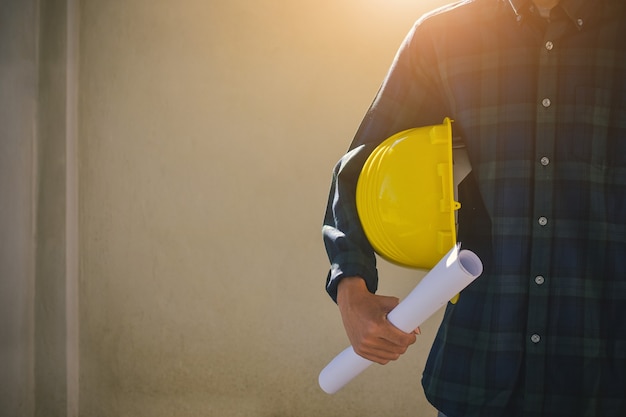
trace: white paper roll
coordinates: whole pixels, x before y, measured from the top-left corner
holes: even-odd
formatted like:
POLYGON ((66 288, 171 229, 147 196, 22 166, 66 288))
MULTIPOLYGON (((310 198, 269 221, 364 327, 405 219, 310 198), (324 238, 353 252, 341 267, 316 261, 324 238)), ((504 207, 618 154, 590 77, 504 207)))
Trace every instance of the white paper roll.
MULTIPOLYGON (((400 303, 386 316, 392 325, 407 333, 413 331, 457 294, 465 288, 483 272, 483 264, 475 253, 467 250, 461 250, 456 244, 400 303)), ((329 394, 334 394, 355 377, 373 363, 355 353, 351 345, 334 358, 320 373, 318 382, 323 391, 329 394)))

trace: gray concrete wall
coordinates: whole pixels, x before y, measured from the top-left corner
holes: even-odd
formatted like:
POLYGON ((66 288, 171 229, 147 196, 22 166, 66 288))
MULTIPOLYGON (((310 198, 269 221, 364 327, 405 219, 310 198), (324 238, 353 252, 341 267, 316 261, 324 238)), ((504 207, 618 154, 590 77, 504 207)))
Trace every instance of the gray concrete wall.
POLYGON ((74 380, 68 385, 68 367, 75 369, 78 355, 68 356, 72 340, 67 330, 69 322, 74 322, 76 317, 68 318, 68 264, 74 261, 68 258, 68 192, 67 145, 68 129, 68 69, 67 47, 68 41, 67 0, 18 1, 3 0, 0 6, 0 139, 0 312, 0 416, 73 416, 77 407, 68 401, 76 401, 78 391, 74 380))
POLYGON ((21 417, 32 416, 34 396, 34 350, 35 212, 36 191, 35 187, 37 87, 37 12, 36 1, 3 0, 0 4, 0 330, 0 415, 21 417))
MULTIPOLYGON (((317 376, 322 367, 347 344, 338 312, 322 289, 327 266, 319 229, 332 167, 344 151, 384 75, 403 36, 420 14, 444 1, 229 0, 223 2, 151 0, 1 0, 0 5, 0 410, 0 416, 129 416, 361 417, 385 415, 436 415, 421 393, 420 376, 440 315, 425 324, 417 345, 398 363, 372 367, 334 397, 317 388, 317 376)), ((422 274, 381 263, 381 293, 403 296, 413 287, 422 274)))
POLYGON ((73 361, 67 354, 67 306, 66 302, 67 280, 67 164, 66 149, 67 125, 67 0, 41 0, 39 6, 39 56, 37 154, 37 247, 35 297, 35 416, 48 417, 67 416, 68 387, 67 376, 68 360, 73 361))

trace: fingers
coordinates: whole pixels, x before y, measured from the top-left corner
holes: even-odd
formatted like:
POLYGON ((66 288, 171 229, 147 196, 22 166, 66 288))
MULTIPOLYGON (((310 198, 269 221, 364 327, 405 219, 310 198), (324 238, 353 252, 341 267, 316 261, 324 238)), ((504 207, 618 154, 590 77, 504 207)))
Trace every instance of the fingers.
POLYGON ((407 351, 408 347, 416 342, 417 333, 405 333, 395 327, 386 318, 378 323, 371 323, 358 341, 352 345, 356 353, 368 359, 380 364, 384 364, 396 360, 407 351))
MULTIPOLYGON (((356 353, 370 360, 383 365, 396 360, 405 353, 410 345, 414 343, 414 341, 406 345, 398 345, 385 340, 381 339, 371 343, 366 342, 359 345, 355 350, 356 353)), ((412 335, 414 340, 415 336, 416 335, 412 335)))
POLYGON ((354 351, 361 356, 378 363, 384 364, 397 359, 416 341, 416 336, 420 333, 419 328, 409 333, 401 331, 388 321, 387 314, 399 304, 399 298, 372 294, 366 288, 363 280, 357 277, 343 278, 339 286, 337 299, 343 322, 347 334, 354 351))

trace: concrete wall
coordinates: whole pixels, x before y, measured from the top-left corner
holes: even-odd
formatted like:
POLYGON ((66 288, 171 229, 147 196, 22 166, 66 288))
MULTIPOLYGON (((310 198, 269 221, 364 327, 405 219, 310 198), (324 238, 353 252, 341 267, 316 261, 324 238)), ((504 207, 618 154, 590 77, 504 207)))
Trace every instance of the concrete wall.
POLYGON ((75 84, 67 70, 72 67, 68 60, 68 8, 70 3, 66 0, 40 0, 38 11, 39 18, 37 140, 37 206, 36 210, 37 244, 35 294, 35 416, 48 417, 74 415, 70 410, 70 403, 78 394, 72 384, 73 374, 67 372, 79 359, 67 349, 72 341, 71 334, 73 330, 67 326, 75 320, 74 313, 67 311, 72 302, 68 297, 68 283, 71 276, 72 265, 78 261, 72 258, 69 250, 74 238, 67 226, 75 222, 67 215, 72 212, 73 202, 68 201, 68 182, 75 173, 71 172, 72 158, 68 158, 69 125, 75 122, 70 119, 72 100, 68 95, 68 86, 75 84))
POLYGON ((35 157, 37 90, 37 9, 35 1, 1 1, 0 6, 0 271, 0 415, 31 416, 34 397, 34 347, 35 215, 35 157))
POLYGON ((75 376, 78 356, 70 352, 73 330, 68 333, 68 322, 76 323, 77 314, 67 314, 73 302, 68 302, 68 280, 72 263, 77 263, 77 258, 71 259, 69 251, 74 238, 67 233, 72 208, 67 205, 69 169, 66 156, 68 149, 68 107, 73 102, 67 97, 68 85, 74 85, 73 74, 68 72, 68 2, 64 0, 29 1, 4 0, 0 6, 0 37, 1 81, 0 109, 0 187, 2 198, 0 202, 0 416, 42 416, 49 417, 75 415, 78 392, 75 376))
MULTIPOLYGON (((332 167, 343 152, 379 85, 400 42, 415 19, 435 2, 330 0, 314 1, 271 0, 183 1, 152 0, 86 1, 81 2, 80 91, 81 301, 81 415, 92 416, 325 416, 434 415, 420 391, 420 371, 435 328, 429 324, 411 356, 388 368, 375 367, 336 396, 326 396, 317 386, 317 372, 347 344, 336 308, 322 290, 327 264, 319 233, 332 167)), ((416 272, 395 271, 388 274, 389 292, 405 293, 415 282, 416 272)))
MULTIPOLYGON (((0 185, 12 198, 0 200, 2 236, 0 296, 2 336, 0 414, 15 415, 275 417, 308 416, 435 416, 421 393, 420 376, 440 315, 424 325, 418 342, 402 360, 384 367, 374 366, 333 397, 317 388, 318 371, 348 343, 336 307, 323 291, 327 262, 319 233, 332 167, 344 152, 406 32, 419 15, 444 1, 372 0, 230 0, 208 2, 201 0, 82 0, 78 4, 80 31, 73 35, 72 1, 43 0, 33 3, 13 1, 23 20, 13 27, 16 33, 34 23, 17 53, 12 42, 0 36, 3 92, 11 90, 17 101, 2 96, 0 185), (73 116, 73 87, 79 88, 73 116)), ((414 286, 421 273, 382 264, 381 293, 403 296, 414 286)), ((1 28, 19 16, 3 6, 1 28)))

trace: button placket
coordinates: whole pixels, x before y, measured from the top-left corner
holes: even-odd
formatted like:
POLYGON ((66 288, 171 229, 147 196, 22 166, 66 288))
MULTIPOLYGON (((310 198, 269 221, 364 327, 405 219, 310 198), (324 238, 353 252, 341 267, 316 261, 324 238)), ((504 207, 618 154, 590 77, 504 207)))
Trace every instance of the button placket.
POLYGON ((532 224, 530 263, 530 272, 528 282, 528 292, 529 300, 527 316, 527 329, 526 340, 529 356, 526 369, 526 384, 532 386, 535 394, 533 401, 541 402, 542 387, 545 382, 543 366, 536 366, 543 356, 547 347, 546 339, 551 336, 547 333, 549 318, 549 306, 550 286, 546 284, 545 271, 549 271, 552 252, 553 230, 558 223, 558 219, 553 219, 554 189, 554 166, 556 126, 557 114, 559 110, 559 101, 556 63, 559 57, 558 42, 565 29, 563 24, 554 20, 547 25, 542 42, 538 43, 538 66, 536 90, 537 102, 536 106, 535 155, 533 186, 534 191, 531 216, 529 220, 532 224))

